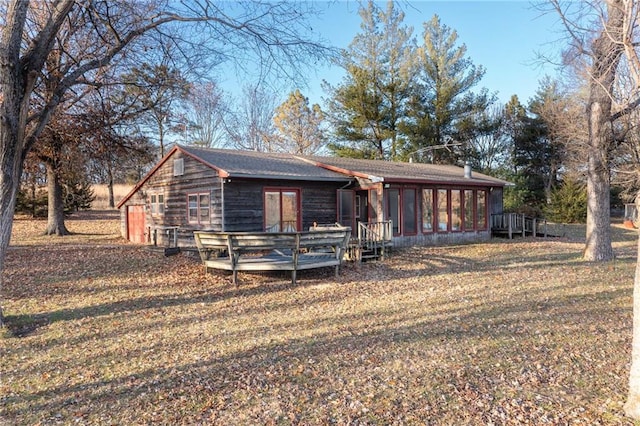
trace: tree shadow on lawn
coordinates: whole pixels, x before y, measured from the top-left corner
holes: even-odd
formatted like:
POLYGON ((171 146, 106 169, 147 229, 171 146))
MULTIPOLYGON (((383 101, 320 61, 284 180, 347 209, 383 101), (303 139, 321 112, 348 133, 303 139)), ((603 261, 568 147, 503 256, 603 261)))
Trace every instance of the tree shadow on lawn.
MULTIPOLYGON (((296 288, 318 285, 323 278, 320 271, 314 271, 301 279, 293 286, 288 275, 276 272, 260 274, 263 279, 259 282, 252 285, 235 287, 231 284, 229 274, 225 271, 215 271, 216 275, 228 278, 228 285, 213 287, 205 283, 202 289, 190 291, 186 297, 184 292, 177 292, 158 295, 132 298, 111 302, 35 314, 13 315, 7 315, 5 319, 8 329, 14 337, 25 337, 35 332, 41 327, 60 321, 72 321, 146 310, 160 309, 198 304, 214 304, 227 300, 237 298, 250 298, 262 295, 290 291, 296 288), (279 278, 274 282, 275 277, 279 278)), ((140 285, 128 285, 120 284, 128 290, 147 290, 154 284, 140 285)), ((323 268, 332 275, 334 268, 323 268)), ((82 290, 87 292, 92 290, 82 290)))
MULTIPOLYGON (((366 416, 348 412, 350 401, 364 400, 372 388, 399 401, 411 401, 408 409, 422 414, 423 420, 436 421, 443 415, 455 418, 463 413, 449 412, 445 400, 458 401, 465 410, 477 410, 475 420, 484 422, 493 415, 490 410, 504 398, 532 399, 531 403, 540 404, 516 384, 509 383, 512 377, 539 364, 550 370, 563 372, 561 383, 554 385, 544 381, 526 387, 535 394, 550 392, 552 386, 561 386, 564 392, 553 396, 556 406, 543 406, 531 414, 547 422, 558 406, 566 410, 573 406, 590 408, 587 416, 603 409, 594 398, 598 391, 614 383, 598 382, 594 391, 588 376, 581 381, 575 376, 588 367, 603 369, 602 377, 612 381, 620 379, 603 372, 611 370, 610 360, 588 358, 557 358, 558 352, 573 338, 572 331, 561 328, 570 324, 585 328, 603 318, 619 317, 621 312, 608 304, 612 300, 627 296, 627 288, 586 295, 553 299, 543 307, 534 309, 526 300, 473 310, 455 309, 436 319, 425 316, 407 316, 400 327, 392 318, 377 317, 373 323, 364 321, 354 324, 351 315, 344 315, 335 321, 353 325, 349 330, 337 334, 333 331, 295 338, 279 343, 267 343, 228 355, 211 357, 197 362, 176 363, 161 368, 145 369, 120 377, 56 386, 37 392, 5 396, 3 400, 8 418, 25 420, 35 413, 60 416, 58 420, 73 420, 74 413, 91 411, 94 406, 110 406, 138 412, 142 416, 156 410, 155 403, 172 404, 173 416, 184 415, 183 421, 200 423, 216 413, 230 416, 254 403, 258 407, 263 398, 275 398, 281 401, 281 413, 262 413, 252 420, 263 422, 275 414, 288 415, 287 409, 293 410, 301 421, 317 418, 329 421, 341 409, 353 419, 367 420, 366 416), (465 349, 464 341, 473 341, 480 346, 480 355, 472 356, 468 353, 453 353, 438 359, 440 348, 465 349), (396 363, 400 353, 410 369, 397 372, 408 376, 386 377, 383 367, 396 363), (469 386, 493 395, 486 407, 477 408, 478 395, 457 392, 469 386), (193 398, 200 403, 198 409, 186 410, 180 405, 193 398), (433 355, 440 363, 431 367, 419 363, 433 355), (537 352, 524 352, 539 344, 542 335, 547 341, 537 352), (405 378, 412 381, 400 387, 389 384, 391 378, 401 383, 405 378), (331 394, 340 399, 339 404, 328 404, 331 394), (495 367, 494 363, 505 363, 508 358, 514 364, 495 367), (412 362, 426 369, 417 372, 412 362), (218 406, 207 405, 212 399, 219 402, 218 406), (409 348, 421 348, 415 353, 408 353, 409 348), (437 389, 433 396, 427 389, 437 389), (299 397, 307 403, 299 405, 299 397), (258 398, 252 404, 250 396, 258 398)), ((595 330, 594 342, 602 345, 608 329, 595 330)), ((198 344, 197 340, 181 342, 187 347, 198 344)), ((118 419, 118 410, 103 414, 118 419)), ((393 420, 378 413, 378 420, 393 420)), ((164 351, 179 351, 180 348, 166 347, 164 351)), ((150 420, 140 417, 142 424, 150 420)))
MULTIPOLYGON (((229 282, 229 273, 222 271, 215 271, 218 277, 223 277, 227 282, 226 286, 213 288, 205 282, 199 294, 168 294, 141 297, 38 314, 6 316, 9 331, 16 337, 24 337, 53 322, 104 316, 133 311, 203 303, 215 303, 238 296, 251 297, 265 294, 289 291, 293 288, 311 286, 326 283, 332 285, 345 285, 364 280, 384 281, 394 279, 407 279, 468 272, 501 271, 507 273, 524 269, 545 269, 572 264, 587 271, 590 264, 582 261, 573 252, 553 253, 544 253, 536 256, 524 255, 516 250, 507 256, 502 252, 499 263, 490 258, 473 258, 451 254, 452 248, 442 249, 416 248, 397 250, 388 261, 344 266, 338 281, 332 278, 333 267, 299 272, 299 282, 295 287, 291 287, 289 272, 260 273, 262 279, 250 286, 244 286, 241 282, 251 274, 240 273, 240 288, 233 288, 229 282)), ((71 295, 114 290, 111 286, 101 285, 97 280, 95 285, 75 289, 64 286, 67 281, 89 276, 94 280, 111 277, 115 270, 123 278, 135 270, 126 254, 132 249, 139 255, 135 257, 136 264, 142 264, 144 270, 162 275, 164 268, 172 269, 173 259, 152 258, 147 251, 140 257, 140 248, 125 247, 121 248, 109 248, 110 255, 105 262, 105 249, 84 250, 85 258, 79 263, 66 265, 69 269, 61 271, 60 275, 52 277, 46 264, 29 272, 34 274, 34 280, 44 279, 59 283, 63 288, 55 291, 63 291, 71 295), (92 265, 87 273, 87 264, 92 265)), ((129 290, 148 289, 151 284, 138 284, 125 280, 120 286, 129 290)), ((187 267, 200 268, 199 261, 189 258, 187 267)), ((20 298, 20 294, 8 294, 13 298, 20 298)), ((41 290, 46 292, 47 286, 41 286, 41 290)), ((26 293, 21 297, 34 297, 26 293)), ((56 248, 49 249, 58 252, 56 248)))
POLYGON ((425 276, 433 276, 471 272, 483 272, 510 271, 528 269, 548 269, 560 266, 572 265, 588 267, 589 263, 583 261, 578 253, 571 252, 561 253, 549 253, 537 255, 525 254, 521 252, 515 252, 509 255, 501 254, 499 260, 490 259, 473 259, 468 257, 445 253, 431 253, 425 256, 413 257, 401 252, 394 255, 399 256, 402 260, 386 263, 381 261, 377 267, 377 271, 384 276, 399 278, 411 278, 425 276))

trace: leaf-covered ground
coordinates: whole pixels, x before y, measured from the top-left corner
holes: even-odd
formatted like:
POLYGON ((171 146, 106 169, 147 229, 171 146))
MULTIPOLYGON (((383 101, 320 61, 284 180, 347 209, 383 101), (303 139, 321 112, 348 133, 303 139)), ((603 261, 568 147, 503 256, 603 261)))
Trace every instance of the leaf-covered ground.
POLYGON ((225 273, 206 274, 197 259, 182 255, 170 257, 121 241, 117 217, 94 216, 71 217, 66 223, 75 236, 59 238, 39 236, 45 222, 17 220, 5 268, 3 303, 10 325, 0 338, 0 419, 10 424, 172 424, 429 425, 555 425, 632 424, 622 415, 630 356, 632 284, 636 253, 636 232, 614 225, 616 261, 602 265, 581 261, 584 237, 580 228, 562 238, 494 240, 486 244, 396 250, 388 261, 347 266, 337 280, 330 269, 301 272, 299 285, 292 287, 287 274, 240 275, 242 285, 236 290, 225 273))

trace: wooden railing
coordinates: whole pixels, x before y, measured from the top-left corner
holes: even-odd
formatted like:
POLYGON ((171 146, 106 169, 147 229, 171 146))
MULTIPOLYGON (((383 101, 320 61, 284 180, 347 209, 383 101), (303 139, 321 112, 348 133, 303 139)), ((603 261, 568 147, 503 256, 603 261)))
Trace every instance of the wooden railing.
POLYGON ((541 219, 529 217, 523 214, 513 213, 503 213, 499 214, 491 214, 491 230, 493 234, 507 234, 510 239, 515 235, 521 234, 523 236, 529 235, 536 236, 542 235, 547 236, 547 224, 546 219, 541 219))
POLYGON ((373 243, 388 242, 392 241, 392 220, 387 221, 373 222, 359 222, 357 236, 361 244, 373 243))
MULTIPOLYGON (((373 222, 358 222, 358 230, 356 234, 352 236, 348 249, 348 258, 359 262, 366 258, 384 259, 385 250, 391 247, 393 233, 392 232, 392 221, 373 222)), ((328 224, 319 224, 315 223, 309 230, 313 231, 331 229, 347 229, 338 223, 328 224)))

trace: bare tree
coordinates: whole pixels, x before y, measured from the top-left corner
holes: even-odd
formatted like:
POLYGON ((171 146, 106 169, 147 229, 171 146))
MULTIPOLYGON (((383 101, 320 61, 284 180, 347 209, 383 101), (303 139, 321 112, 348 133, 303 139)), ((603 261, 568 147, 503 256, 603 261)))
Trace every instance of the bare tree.
MULTIPOLYGON (((620 119, 635 111, 640 104, 640 56, 638 51, 640 6, 636 0, 617 0, 570 2, 564 3, 554 0, 550 3, 560 15, 572 43, 571 55, 566 56, 584 61, 588 79, 588 99, 586 104, 588 136, 587 143, 587 187, 588 195, 587 218, 587 238, 584 257, 588 260, 611 260, 614 255, 611 242, 609 203, 611 164, 611 153, 618 151, 621 135, 617 131, 626 127, 620 125, 620 119), (617 89, 624 86, 617 84, 621 78, 634 82, 627 86, 629 90, 621 92, 617 89)), ((629 382, 629 394, 624 408, 627 415, 635 419, 640 419, 640 262, 637 262, 634 284, 634 309, 632 359, 629 382)), ((636 196, 636 205, 640 208, 640 192, 636 196)), ((640 255, 640 238, 637 249, 640 255)))
POLYGON ((466 141, 468 147, 466 157, 468 161, 471 161, 474 167, 484 172, 488 172, 495 171, 500 164, 505 164, 511 147, 511 141, 506 135, 504 120, 504 107, 495 105, 483 111, 478 111, 472 114, 468 118, 468 126, 462 123, 463 131, 460 132, 460 139, 466 141))
POLYGON ((224 114, 227 109, 227 102, 223 91, 213 82, 193 83, 189 95, 186 101, 186 106, 187 110, 185 116, 186 120, 193 124, 193 144, 210 148, 224 146, 226 143, 223 120, 224 114))
POLYGON ((158 65, 153 65, 145 63, 138 67, 134 67, 131 72, 121 77, 130 95, 134 95, 140 105, 140 120, 144 126, 150 129, 157 130, 161 158, 165 152, 164 140, 166 125, 172 110, 172 104, 178 101, 186 99, 190 91, 190 85, 178 69, 170 68, 167 63, 167 58, 163 58, 162 63, 158 65))
POLYGON ((187 41, 199 48, 180 50, 186 54, 195 52, 218 59, 233 58, 244 64, 255 58, 249 52, 256 52, 263 69, 281 71, 281 75, 291 77, 303 75, 301 63, 307 60, 324 60, 330 52, 308 38, 309 27, 302 24, 311 11, 308 3, 283 1, 247 1, 240 4, 205 0, 197 2, 169 2, 161 0, 142 2, 122 0, 97 0, 89 2, 70 0, 38 1, 6 0, 0 5, 2 25, 0 32, 0 153, 0 281, 12 228, 14 207, 24 159, 61 101, 70 94, 76 95, 95 81, 106 66, 117 61, 119 66, 126 67, 146 52, 152 52, 161 38, 172 37, 178 42, 187 41), (36 86, 47 85, 46 97, 36 97, 36 86), (76 46, 72 49, 62 49, 61 46, 76 46), (48 67, 50 63, 58 64, 55 68, 48 67), (65 43, 57 43, 61 37, 65 43))
POLYGON ((587 155, 587 187, 588 197, 586 243, 583 257, 587 260, 604 261, 613 259, 614 255, 611 242, 610 221, 610 154, 615 147, 614 122, 637 107, 640 100, 637 89, 623 97, 615 93, 616 81, 620 76, 621 65, 628 64, 631 75, 640 83, 640 63, 635 47, 637 40, 637 23, 638 7, 635 0, 610 0, 602 1, 562 2, 558 0, 552 0, 551 3, 561 18, 570 40, 570 48, 564 55, 565 59, 583 66, 587 78, 588 98, 586 103, 588 138, 585 146, 587 155))
POLYGON ((225 127, 231 142, 236 148, 240 149, 264 152, 271 152, 274 150, 273 141, 273 118, 275 107, 275 94, 266 91, 257 87, 245 87, 243 90, 243 98, 235 111, 229 111, 228 117, 225 122, 225 127))

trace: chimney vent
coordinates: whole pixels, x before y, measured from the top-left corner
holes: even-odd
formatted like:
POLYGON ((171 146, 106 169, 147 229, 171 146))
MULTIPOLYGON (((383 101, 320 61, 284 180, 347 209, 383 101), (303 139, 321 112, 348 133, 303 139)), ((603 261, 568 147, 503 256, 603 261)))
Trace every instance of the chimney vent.
POLYGON ((472 171, 471 164, 468 162, 466 162, 464 166, 464 176, 467 180, 468 179, 472 178, 472 171))

